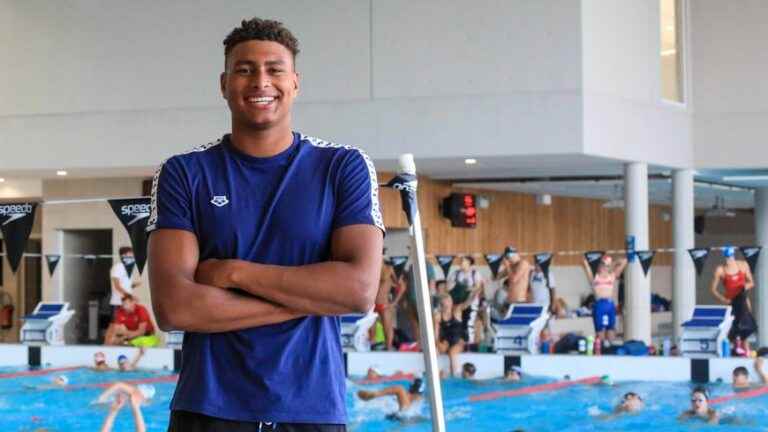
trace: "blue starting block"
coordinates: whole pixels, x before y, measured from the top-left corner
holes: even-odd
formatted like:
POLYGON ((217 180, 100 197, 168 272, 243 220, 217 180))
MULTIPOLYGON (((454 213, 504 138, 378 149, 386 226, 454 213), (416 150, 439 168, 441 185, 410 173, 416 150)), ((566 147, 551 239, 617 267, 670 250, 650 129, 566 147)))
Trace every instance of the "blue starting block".
POLYGON ((27 315, 22 318, 24 323, 20 330, 20 339, 22 343, 31 344, 38 344, 61 345, 65 344, 64 337, 64 327, 76 311, 69 309, 69 302, 39 302, 32 314, 27 315))
POLYGON ((691 319, 680 324, 683 330, 680 345, 681 355, 689 357, 699 358, 716 357, 722 356, 722 346, 729 333, 733 320, 730 306, 696 306, 691 319))
POLYGON ((517 354, 526 353, 535 354, 539 353, 539 337, 541 332, 546 325, 550 315, 544 306, 537 304, 517 304, 510 307, 508 312, 504 319, 492 321, 496 332, 494 339, 494 345, 496 352, 507 354, 517 354))

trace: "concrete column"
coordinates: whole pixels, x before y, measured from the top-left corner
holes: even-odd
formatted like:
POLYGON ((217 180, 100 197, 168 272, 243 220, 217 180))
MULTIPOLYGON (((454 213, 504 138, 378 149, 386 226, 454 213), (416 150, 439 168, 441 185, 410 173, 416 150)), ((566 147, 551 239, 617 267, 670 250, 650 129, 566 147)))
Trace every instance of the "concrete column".
POLYGON ((754 274, 756 292, 755 295, 755 306, 756 318, 758 322, 758 346, 768 346, 768 188, 760 188, 755 191, 755 217, 756 245, 761 246, 763 249, 760 254, 754 274))
POLYGON ((694 233, 694 193, 693 170, 674 170, 672 179, 673 195, 673 246, 675 250, 673 258, 673 286, 672 295, 673 317, 673 329, 674 339, 679 347, 679 339, 682 333, 681 323, 689 319, 696 304, 696 279, 695 266, 687 251, 695 246, 694 233))
MULTIPOLYGON (((634 236, 635 250, 647 250, 649 245, 649 216, 648 193, 648 169, 646 163, 632 162, 624 165, 625 179, 625 230, 627 236, 634 236)), ((651 343, 650 281, 650 274, 646 277, 643 273, 640 262, 636 259, 628 264, 625 277, 626 285, 625 299, 627 303, 624 308, 624 340, 641 340, 647 344, 651 343)))

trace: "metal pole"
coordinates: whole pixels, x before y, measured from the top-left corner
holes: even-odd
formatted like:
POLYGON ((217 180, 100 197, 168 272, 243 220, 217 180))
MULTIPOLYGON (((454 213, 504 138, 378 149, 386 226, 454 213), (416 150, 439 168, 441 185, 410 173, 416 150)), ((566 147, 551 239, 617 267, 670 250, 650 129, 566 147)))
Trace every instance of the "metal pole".
POLYGON ((399 174, 386 185, 401 192, 402 204, 409 221, 411 238, 411 257, 413 269, 421 337, 420 341, 425 363, 425 377, 428 385, 431 410, 433 432, 446 432, 445 422, 434 332, 434 328, 431 311, 431 300, 428 285, 424 246, 420 216, 417 200, 417 184, 415 164, 412 154, 404 154, 399 157, 399 174))

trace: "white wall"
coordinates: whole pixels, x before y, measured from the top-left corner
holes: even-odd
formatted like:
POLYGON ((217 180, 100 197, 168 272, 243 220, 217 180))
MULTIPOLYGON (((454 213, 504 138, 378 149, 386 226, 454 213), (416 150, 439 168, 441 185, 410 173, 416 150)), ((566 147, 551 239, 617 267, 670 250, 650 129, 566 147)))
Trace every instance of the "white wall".
POLYGON ((696 167, 765 167, 768 163, 768 154, 765 150, 766 126, 768 122, 768 88, 765 77, 768 72, 768 57, 765 52, 765 42, 768 38, 768 28, 764 25, 768 17, 768 4, 763 0, 734 0, 725 2, 718 0, 691 0, 692 47, 694 62, 693 100, 694 104, 693 129, 696 145, 696 167))
POLYGON ((302 75, 302 90, 295 113, 297 127, 306 133, 360 146, 377 159, 391 159, 407 149, 419 157, 465 155, 469 147, 476 155, 527 154, 534 145, 538 154, 579 152, 581 135, 579 3, 567 0, 485 0, 472 3, 434 0, 421 2, 336 0, 321 3, 305 0, 253 4, 244 0, 228 2, 226 9, 210 2, 123 2, 100 8, 84 0, 51 3, 0 0, 0 39, 13 41, 0 47, 0 58, 14 58, 7 80, 0 83, 0 100, 0 151, 13 147, 13 157, 0 159, 0 170, 155 166, 167 156, 220 137, 228 128, 228 113, 218 93, 217 78, 223 63, 221 40, 240 19, 251 16, 278 17, 295 32, 303 47, 297 64, 302 75))
POLYGON ((0 183, 0 199, 34 198, 38 198, 42 196, 42 180, 13 180, 9 179, 0 183))
POLYGON ((583 109, 584 153, 626 160, 641 161, 675 167, 687 167, 693 163, 693 150, 690 133, 690 116, 687 109, 661 101, 659 14, 659 1, 611 0, 582 0, 581 21, 583 60, 583 109))

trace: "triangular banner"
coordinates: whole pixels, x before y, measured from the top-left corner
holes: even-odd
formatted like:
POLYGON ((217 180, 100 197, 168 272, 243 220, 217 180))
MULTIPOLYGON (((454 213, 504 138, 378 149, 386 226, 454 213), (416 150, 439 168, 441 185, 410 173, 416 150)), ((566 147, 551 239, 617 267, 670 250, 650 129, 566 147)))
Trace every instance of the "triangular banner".
POLYGON ((547 252, 544 253, 539 253, 534 256, 537 264, 538 264, 544 274, 548 282, 549 279, 549 271, 550 265, 554 254, 547 252))
POLYGON ((416 214, 418 210, 417 197, 417 192, 418 180, 415 175, 406 173, 400 173, 389 181, 385 186, 400 191, 402 204, 402 208, 406 214, 410 226, 412 226, 416 214))
POLYGON ((696 270, 698 275, 701 275, 704 267, 704 264, 709 254, 709 248, 694 248, 692 249, 688 249, 690 255, 694 262, 696 270))
POLYGON ((49 271, 49 275, 52 277, 58 264, 59 264, 61 257, 61 255, 57 254, 46 254, 45 257, 47 262, 47 266, 49 271))
POLYGON ((15 273, 18 269, 25 247, 33 226, 37 203, 23 202, 25 203, 12 203, 0 204, 0 226, 7 248, 6 255, 12 270, 15 273))
POLYGON ((125 255, 127 256, 122 256, 120 257, 121 261, 124 266, 127 273, 129 277, 132 277, 132 273, 136 264, 136 261, 134 256, 129 256, 125 255))
POLYGON ((144 266, 147 258, 147 237, 146 230, 147 224, 150 214, 150 198, 137 198, 135 199, 119 199, 109 200, 109 203, 117 217, 122 223, 128 232, 132 245, 134 251, 135 261, 140 273, 143 273, 144 266))
POLYGON ((396 277, 399 279, 402 275, 408 261, 408 256, 394 256, 390 258, 390 262, 393 267, 396 277))
POLYGON ((655 255, 655 251, 641 251, 637 250, 639 251, 635 251, 636 255, 639 259, 645 276, 647 276, 650 268, 652 264, 653 259, 655 255))
POLYGON ((494 279, 497 277, 498 272, 503 256, 498 254, 485 254, 484 257, 489 266, 494 279))
POLYGON ((444 278, 447 279, 453 262, 456 256, 452 255, 436 255, 436 259, 438 263, 442 269, 444 273, 444 278))
POLYGON ((739 249, 746 260, 752 273, 754 274, 756 265, 761 251, 761 246, 740 246, 739 249))
POLYGON ((596 275, 600 261, 605 254, 605 251, 587 251, 584 255, 591 270, 593 275, 596 275))

